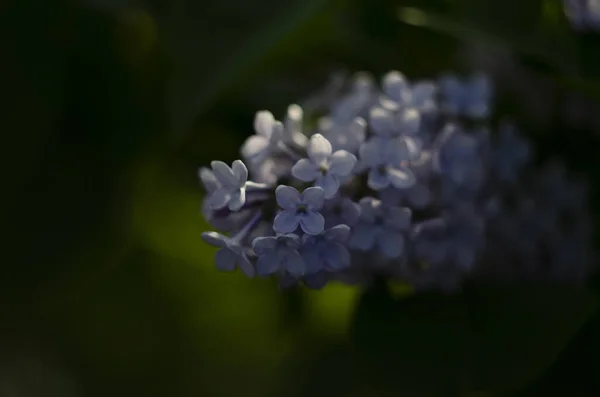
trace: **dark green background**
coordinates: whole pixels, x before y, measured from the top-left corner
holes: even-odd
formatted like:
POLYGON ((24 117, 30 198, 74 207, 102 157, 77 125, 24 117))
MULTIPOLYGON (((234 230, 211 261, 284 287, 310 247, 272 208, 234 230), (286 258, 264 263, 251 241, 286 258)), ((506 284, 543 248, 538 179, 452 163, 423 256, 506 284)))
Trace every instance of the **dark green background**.
POLYGON ((288 105, 307 97, 321 87, 332 72, 368 70, 377 75, 398 68, 412 78, 431 77, 450 69, 465 71, 481 65, 499 80, 499 115, 514 114, 537 144, 541 158, 559 155, 576 171, 587 175, 595 187, 598 176, 598 99, 600 91, 600 37, 595 34, 574 34, 563 16, 559 0, 429 0, 425 1, 225 0, 214 2, 188 0, 107 1, 7 0, 0 5, 1 184, 0 211, 4 233, 0 255, 0 397, 61 396, 461 396, 600 396, 600 326, 593 283, 587 291, 545 286, 470 286, 460 296, 411 295, 381 286, 365 292, 335 284, 320 292, 298 291, 280 292, 274 282, 218 273, 212 263, 213 250, 199 239, 206 226, 200 215, 201 192, 195 170, 213 159, 233 160, 242 141, 250 132, 255 111, 269 108, 280 118, 288 105), (584 114, 577 123, 562 116, 566 99, 577 93, 583 98, 574 108, 584 114))

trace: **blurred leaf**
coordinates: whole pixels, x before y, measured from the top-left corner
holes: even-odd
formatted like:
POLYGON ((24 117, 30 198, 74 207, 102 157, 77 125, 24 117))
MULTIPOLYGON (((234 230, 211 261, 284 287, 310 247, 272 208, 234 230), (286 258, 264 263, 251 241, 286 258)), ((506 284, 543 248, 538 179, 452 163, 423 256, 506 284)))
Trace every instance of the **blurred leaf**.
POLYGON ((272 0, 254 0, 241 3, 233 0, 227 0, 209 3, 181 0, 173 3, 171 14, 159 19, 175 58, 175 78, 172 85, 171 102, 172 128, 177 142, 191 128, 195 119, 202 110, 214 100, 221 90, 234 82, 239 73, 257 60, 291 30, 329 3, 329 0, 296 0, 284 2, 272 0))
POLYGON ((547 63, 565 73, 573 73, 575 68, 573 55, 567 42, 560 42, 555 39, 550 41, 543 36, 534 34, 526 37, 521 37, 513 39, 488 32, 464 22, 460 23, 446 17, 433 14, 417 8, 401 7, 398 11, 398 17, 401 21, 410 25, 425 27, 453 37, 463 42, 505 49, 526 57, 532 58, 547 63))
POLYGON ((469 289, 458 295, 419 294, 402 300, 395 300, 386 289, 381 286, 364 294, 357 307, 353 327, 353 341, 372 361, 374 372, 381 372, 383 377, 396 375, 397 389, 410 395, 434 396, 443 395, 444 390, 461 394, 478 392, 499 393, 514 390, 534 379, 551 364, 593 311, 595 300, 590 293, 563 288, 546 287, 469 289))

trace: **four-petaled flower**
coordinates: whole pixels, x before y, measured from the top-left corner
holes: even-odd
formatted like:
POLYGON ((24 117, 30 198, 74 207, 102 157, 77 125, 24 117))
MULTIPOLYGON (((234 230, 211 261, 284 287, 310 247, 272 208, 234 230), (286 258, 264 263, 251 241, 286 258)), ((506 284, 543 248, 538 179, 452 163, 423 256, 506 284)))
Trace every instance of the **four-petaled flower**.
POLYGON ((306 182, 315 181, 315 186, 321 187, 324 191, 326 199, 334 196, 338 190, 342 179, 350 176, 357 162, 356 156, 344 150, 339 150, 333 153, 331 143, 324 137, 320 134, 315 134, 311 138, 307 146, 307 151, 308 159, 301 159, 293 166, 291 171, 293 176, 302 181, 306 182))
POLYGON ((225 163, 221 161, 212 161, 211 165, 214 176, 220 185, 215 191, 211 193, 208 199, 209 205, 213 210, 223 209, 226 205, 232 211, 237 211, 241 209, 246 200, 246 184, 248 176, 248 171, 243 162, 239 160, 235 160, 232 164, 231 168, 225 163))
POLYGON ((275 119, 272 113, 268 111, 260 111, 255 114, 254 127, 256 134, 251 136, 247 139, 242 147, 241 151, 243 158, 252 164, 260 164, 267 160, 272 153, 278 150, 278 146, 283 137, 283 124, 275 119))
POLYGON ((310 187, 305 189, 301 195, 295 188, 289 186, 281 185, 277 187, 275 194, 277 202, 283 210, 277 214, 274 220, 273 229, 278 233, 289 233, 293 232, 300 226, 304 233, 314 235, 320 233, 324 228, 324 218, 318 211, 323 207, 325 195, 324 190, 319 187, 310 187))
POLYGON ((351 247, 364 252, 368 251, 375 247, 386 257, 391 259, 399 257, 403 254, 405 240, 404 233, 409 229, 412 213, 410 209, 401 207, 387 206, 383 205, 381 201, 370 197, 365 197, 359 201, 361 208, 361 214, 359 222, 353 229, 352 235, 349 241, 351 247))
POLYGON ((348 239, 350 235, 350 227, 346 225, 338 225, 324 231, 320 234, 315 236, 305 235, 303 238, 303 244, 301 253, 305 261, 307 274, 315 274, 321 271, 335 272, 343 269, 349 267, 351 258, 347 248, 344 244, 348 239))
POLYGON ((265 277, 280 271, 284 271, 297 278, 303 275, 306 271, 306 266, 304 261, 298 250, 301 248, 301 240, 296 234, 284 234, 276 237, 257 237, 252 242, 252 246, 255 253, 258 257, 257 266, 257 272, 259 276, 265 277))
POLYGON ((371 110, 370 115, 370 125, 373 133, 382 138, 392 138, 400 136, 415 136, 419 130, 421 121, 420 113, 416 110, 412 108, 404 108, 397 111, 393 111, 380 107, 376 107, 371 110))
POLYGON ((483 74, 475 74, 464 80, 459 80, 456 76, 446 75, 439 80, 443 100, 442 106, 446 112, 455 115, 461 115, 476 119, 488 117, 490 111, 491 85, 488 77, 483 74))
POLYGON ((204 232, 201 236, 207 244, 220 248, 215 255, 215 263, 218 270, 225 271, 234 271, 237 266, 249 277, 253 277, 255 274, 255 270, 239 240, 235 238, 231 238, 215 232, 204 232))
POLYGON ((419 149, 415 142, 411 139, 407 137, 401 137, 393 139, 385 139, 375 136, 360 147, 360 157, 359 170, 369 169, 367 184, 372 190, 381 190, 391 185, 400 189, 405 189, 414 185, 415 181, 415 176, 413 172, 410 168, 411 161, 418 157, 419 149))
POLYGON ((435 99, 435 95, 437 91, 436 85, 430 81, 421 81, 411 85, 407 80, 403 74, 397 71, 391 71, 384 76, 382 80, 382 87, 385 95, 380 98, 380 102, 381 106, 391 111, 395 111, 401 108, 413 108, 426 115, 434 112, 437 108, 435 99))

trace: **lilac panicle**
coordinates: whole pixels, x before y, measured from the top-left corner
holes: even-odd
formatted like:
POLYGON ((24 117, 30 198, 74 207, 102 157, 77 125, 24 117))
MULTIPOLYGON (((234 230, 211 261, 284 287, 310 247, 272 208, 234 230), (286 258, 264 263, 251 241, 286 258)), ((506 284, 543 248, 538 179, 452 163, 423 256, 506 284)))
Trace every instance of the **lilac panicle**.
POLYGON ((305 108, 293 103, 279 122, 269 110, 255 113, 254 132, 241 147, 242 158, 229 165, 217 160, 197 172, 206 193, 202 208, 203 215, 219 232, 205 232, 202 236, 207 243, 219 248, 214 257, 217 269, 230 272, 238 268, 248 276, 276 277, 283 288, 300 284, 318 290, 331 281, 366 285, 377 275, 410 284, 417 290, 430 289, 454 291, 469 279, 549 281, 563 283, 583 283, 590 274, 593 257, 592 233, 585 182, 574 179, 560 163, 540 168, 532 164, 534 150, 516 126, 508 122, 491 123, 493 90, 490 79, 480 72, 464 77, 447 74, 437 78, 412 82, 399 71, 391 71, 378 80, 362 72, 349 81, 339 78, 318 97, 313 97, 305 108))

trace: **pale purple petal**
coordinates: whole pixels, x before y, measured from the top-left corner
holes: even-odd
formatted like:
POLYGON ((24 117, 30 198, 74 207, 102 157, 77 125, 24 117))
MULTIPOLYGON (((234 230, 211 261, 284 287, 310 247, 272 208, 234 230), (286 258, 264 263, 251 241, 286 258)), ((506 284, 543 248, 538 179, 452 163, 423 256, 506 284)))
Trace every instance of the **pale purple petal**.
POLYGON ((279 269, 280 263, 280 257, 275 253, 268 253, 270 254, 263 255, 258 258, 256 271, 259 276, 264 277, 268 276, 274 273, 279 269))
POLYGON ((216 268, 221 271, 234 271, 236 267, 236 264, 238 256, 236 253, 227 248, 222 248, 215 253, 215 260, 216 268))
POLYGON ((198 172, 198 175, 207 193, 211 193, 217 190, 220 186, 220 184, 216 178, 214 174, 209 168, 205 167, 201 167, 198 172))
POLYGON ((286 250, 286 251, 283 257, 283 265, 286 271, 293 276, 298 277, 302 276, 306 271, 306 266, 304 261, 301 256, 297 251, 293 250, 286 250))
POLYGON ((404 250, 404 236, 400 233, 395 233, 387 231, 382 233, 377 240, 377 244, 380 251, 384 256, 390 259, 397 258, 401 256, 404 250))
POLYGON ((385 219, 385 224, 397 230, 408 230, 411 223, 412 212, 409 208, 403 207, 389 207, 387 215, 385 219))
POLYGON ((286 210, 295 210, 301 202, 301 196, 299 192, 294 188, 289 186, 283 185, 279 185, 276 189, 276 198, 278 205, 282 208, 286 210))
POLYGON ((354 248, 364 252, 370 250, 374 245, 377 237, 379 233, 379 227, 366 223, 362 223, 355 227, 349 241, 349 245, 354 248))
POLYGON ((254 252, 258 255, 264 255, 273 250, 277 247, 278 242, 276 237, 257 237, 252 241, 252 245, 254 252))
POLYGON ((239 211, 243 206, 245 202, 246 198, 246 196, 245 189, 239 189, 232 193, 230 199, 228 203, 228 206, 231 211, 239 211))
POLYGON ((381 190, 389 186, 390 182, 388 178, 387 172, 382 172, 376 167, 370 170, 368 175, 368 179, 367 183, 370 188, 374 190, 381 190))
POLYGON ((241 270, 247 277, 252 278, 255 276, 255 271, 254 267, 246 255, 242 254, 243 255, 238 255, 237 261, 238 265, 241 270))
POLYGON ((296 230, 300 222, 300 220, 295 211, 296 210, 284 210, 276 215, 274 219, 273 228, 277 233, 290 233, 296 230))
POLYGON ((332 241, 343 242, 347 241, 350 236, 350 227, 346 225, 342 224, 343 225, 337 225, 329 229, 324 231, 323 236, 327 239, 332 241))
POLYGON ((400 111, 395 115, 395 123, 397 127, 398 132, 404 135, 410 136, 414 135, 419 131, 421 119, 420 114, 416 109, 412 108, 408 108, 400 111))
POLYGON ((315 186, 322 188, 324 191, 324 197, 328 199, 334 197, 337 192, 339 188, 340 184, 339 180, 334 176, 329 173, 318 177, 315 182, 315 186))
POLYGON ((304 182, 308 182, 313 181, 320 175, 319 167, 309 159, 301 159, 297 162, 296 162, 292 168, 291 172, 294 177, 304 182))
POLYGON ((323 259, 327 266, 327 270, 332 271, 337 271, 341 270, 350 266, 351 258, 350 254, 345 246, 339 243, 331 243, 327 248, 324 253, 323 259))
POLYGON ((322 188, 318 187, 310 187, 305 189, 302 194, 300 199, 301 203, 305 204, 310 210, 315 211, 319 210, 323 207, 325 198, 325 192, 322 188))
POLYGON ((405 101, 408 92, 408 84, 406 79, 404 75, 398 71, 390 71, 383 77, 382 82, 382 86, 385 93, 397 102, 405 101))
POLYGON ((216 210, 224 208, 228 203, 231 197, 231 195, 227 189, 222 188, 212 193, 208 199, 208 204, 211 209, 216 210))
POLYGON ((370 112, 369 117, 370 121, 370 125, 374 133, 382 137, 388 137, 392 135, 394 128, 394 118, 393 113, 388 110, 381 108, 373 108, 370 112))
POLYGON ((413 156, 411 152, 411 146, 409 146, 412 141, 411 139, 407 139, 403 137, 399 137, 394 139, 387 141, 386 146, 382 148, 382 159, 386 164, 390 164, 395 166, 399 166, 403 162, 410 161, 413 156))
POLYGON ((254 121, 254 128, 257 133, 266 137, 270 138, 272 131, 272 127, 275 122, 274 116, 271 112, 267 111, 260 111, 256 113, 254 121))
POLYGON ((201 238, 208 244, 212 246, 219 247, 225 247, 227 246, 226 237, 216 232, 215 232, 209 231, 211 232, 204 232, 201 234, 201 238))
POLYGON ((411 204, 415 207, 419 209, 424 208, 431 203, 432 197, 430 189, 426 186, 421 184, 417 184, 410 189, 408 193, 408 199, 411 204))
POLYGON ((360 205, 346 198, 342 201, 341 205, 342 213, 342 218, 347 225, 351 226, 355 224, 359 218, 361 213, 361 209, 360 205))
POLYGON ((352 154, 344 150, 338 150, 331 155, 330 163, 329 172, 337 176, 347 176, 351 174, 353 170, 356 165, 357 161, 356 157, 352 154))
POLYGON ((377 165, 382 163, 383 159, 383 150, 385 147, 381 139, 371 138, 370 140, 360 146, 359 152, 361 163, 370 167, 377 165))
POLYGON ((248 177, 248 170, 244 163, 240 160, 235 160, 232 164, 232 170, 240 188, 243 187, 248 177))
POLYGON ((413 105, 420 109, 427 108, 435 106, 435 103, 433 101, 437 88, 435 84, 431 82, 427 81, 423 81, 414 85, 412 89, 412 101, 413 105))
POLYGON ((281 244, 282 243, 287 247, 292 249, 296 249, 300 248, 301 244, 301 240, 296 234, 290 233, 292 234, 288 234, 281 236, 277 237, 281 244))
POLYGON ((304 249, 303 249, 301 253, 305 263, 306 267, 306 274, 312 274, 322 270, 322 262, 319 251, 318 247, 314 245, 311 245, 304 249))
POLYGON ((225 163, 221 161, 212 161, 211 166, 215 176, 224 187, 238 187, 239 184, 231 168, 225 163))
POLYGON ((314 134, 308 143, 307 148, 307 152, 308 156, 315 164, 320 165, 328 159, 332 152, 332 148, 331 144, 323 135, 319 134, 314 134))
POLYGON ((399 189, 405 189, 411 187, 415 184, 416 180, 414 174, 410 169, 406 168, 401 168, 403 169, 389 167, 387 170, 387 175, 390 182, 393 186, 399 189))
POLYGON ((269 142, 268 138, 261 135, 252 135, 245 141, 241 149, 241 156, 251 162, 260 162, 264 160, 268 154, 269 142))
POLYGON ((300 225, 302 229, 306 234, 315 235, 320 233, 323 231, 325 222, 324 218, 320 213, 316 212, 305 212, 307 213, 297 215, 300 221, 300 225))

